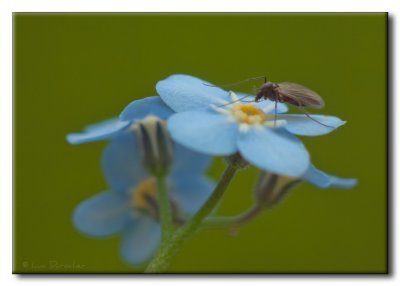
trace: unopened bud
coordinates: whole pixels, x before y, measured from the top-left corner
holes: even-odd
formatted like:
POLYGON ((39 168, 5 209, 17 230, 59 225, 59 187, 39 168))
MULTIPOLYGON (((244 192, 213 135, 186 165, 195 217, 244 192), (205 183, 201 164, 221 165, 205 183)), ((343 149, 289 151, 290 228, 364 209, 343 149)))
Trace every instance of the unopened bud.
POLYGON ((158 176, 167 174, 173 160, 173 143, 166 127, 166 122, 155 116, 148 116, 134 124, 133 129, 136 134, 138 139, 142 162, 146 169, 152 174, 158 176))
POLYGON ((273 207, 278 204, 293 187, 302 181, 302 180, 298 178, 278 175, 266 172, 261 172, 255 189, 255 194, 256 200, 258 205, 264 208, 268 208, 273 207))

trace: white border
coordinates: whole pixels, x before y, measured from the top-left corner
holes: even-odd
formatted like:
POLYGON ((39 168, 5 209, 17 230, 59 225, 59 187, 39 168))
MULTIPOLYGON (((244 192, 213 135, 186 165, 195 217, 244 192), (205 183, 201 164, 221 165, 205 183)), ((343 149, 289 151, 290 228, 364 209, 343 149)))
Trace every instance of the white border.
MULTIPOLYGON (((71 276, 47 276, 23 277, 11 274, 12 270, 12 12, 389 12, 392 22, 392 59, 393 102, 397 94, 395 90, 395 71, 398 66, 398 58, 394 56, 395 47, 399 47, 398 42, 398 30, 399 26, 396 18, 400 11, 399 1, 393 0, 282 0, 273 1, 261 0, 149 0, 142 1, 128 0, 37 0, 0 0, 0 69, 1 73, 0 82, 0 132, 1 136, 0 161, 0 231, 0 285, 11 285, 22 284, 45 285, 57 283, 63 284, 88 285, 106 285, 110 284, 129 285, 157 284, 162 283, 166 285, 199 285, 205 283, 224 285, 237 285, 245 283, 256 285, 292 285, 319 285, 323 283, 329 285, 373 285, 378 284, 399 285, 400 279, 395 273, 393 277, 361 276, 343 276, 339 277, 325 276, 256 276, 252 278, 248 276, 226 276, 220 277, 212 276, 202 279, 198 277, 178 277, 164 276, 160 277, 106 276, 97 277, 71 276)), ((399 229, 394 223, 399 214, 395 208, 400 196, 396 196, 396 181, 392 189, 393 208, 393 243, 399 237, 398 233, 399 229)), ((399 116, 394 112, 396 137, 393 143, 394 147, 400 133, 400 127, 399 116)), ((399 252, 397 247, 392 247, 393 257, 398 257, 399 252)), ((400 100, 396 100, 394 110, 399 110, 400 100)), ((398 273, 399 268, 394 261, 393 270, 398 273)), ((393 171, 393 177, 397 177, 397 172, 393 171)), ((396 161, 400 158, 394 153, 396 161)), ((373 111, 371 111, 371 120, 373 120, 373 111)))

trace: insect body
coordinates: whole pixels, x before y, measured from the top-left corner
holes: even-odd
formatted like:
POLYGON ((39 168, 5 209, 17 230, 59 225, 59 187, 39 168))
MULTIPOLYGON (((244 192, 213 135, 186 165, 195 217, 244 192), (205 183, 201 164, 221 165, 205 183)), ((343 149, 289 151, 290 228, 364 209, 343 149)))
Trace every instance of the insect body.
MULTIPOLYGON (((322 98, 314 91, 306 87, 299 84, 289 82, 275 83, 267 81, 267 77, 263 76, 261 77, 256 77, 247 79, 233 84, 225 85, 225 87, 237 85, 246 82, 259 79, 264 79, 264 83, 258 90, 255 97, 255 102, 258 102, 263 99, 266 100, 270 100, 275 102, 275 123, 277 116, 277 104, 278 102, 291 104, 299 109, 310 119, 319 124, 331 128, 335 128, 324 124, 311 117, 308 113, 304 108, 310 107, 313 108, 323 108, 325 104, 322 98)), ((238 100, 246 98, 246 96, 238 100)))
POLYGON ((255 99, 256 103, 262 99, 268 99, 277 102, 288 103, 297 107, 300 108, 310 107, 315 108, 324 108, 324 102, 322 98, 315 92, 301 85, 295 83, 285 82, 279 84, 270 82, 265 82, 261 87, 256 95, 255 99))
MULTIPOLYGON (((316 120, 309 115, 304 109, 305 107, 318 108, 323 108, 325 104, 323 100, 317 93, 306 87, 299 84, 287 82, 279 83, 265 82, 256 94, 255 101, 258 102, 262 99, 268 99, 275 102, 275 110, 276 112, 278 102, 284 103, 288 103, 295 106, 301 110, 307 117, 317 123, 330 128, 335 128, 324 124, 316 120)), ((277 115, 275 111, 275 123, 277 115)))

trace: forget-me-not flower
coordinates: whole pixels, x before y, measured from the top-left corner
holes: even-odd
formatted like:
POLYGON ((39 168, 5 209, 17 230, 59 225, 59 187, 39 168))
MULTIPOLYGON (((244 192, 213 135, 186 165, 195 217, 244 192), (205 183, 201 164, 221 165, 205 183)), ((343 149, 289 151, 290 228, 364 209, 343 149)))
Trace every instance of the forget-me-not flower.
POLYGON ((213 155, 228 155, 238 152, 250 163, 266 171, 279 174, 299 177, 305 173, 310 163, 308 152, 300 140, 295 135, 301 135, 314 136, 328 133, 345 123, 337 117, 317 115, 311 116, 324 125, 319 124, 302 114, 281 114, 287 111, 287 106, 281 103, 277 104, 277 116, 275 121, 275 103, 270 101, 252 102, 246 102, 232 92, 228 92, 205 81, 188 75, 173 75, 157 83, 156 88, 158 93, 164 102, 177 113, 171 116, 168 121, 168 125, 171 135, 176 141, 193 150, 213 155))
MULTIPOLYGON (((119 233, 122 234, 121 255, 127 262, 134 264, 140 264, 148 260, 155 252, 160 242, 161 233, 159 221, 158 206, 156 195, 156 180, 142 165, 139 154, 135 135, 127 133, 114 138, 104 152, 102 162, 105 176, 110 185, 112 190, 101 193, 81 203, 74 212, 73 221, 76 228, 85 234, 96 237, 104 237, 119 233)), ((212 192, 213 183, 203 176, 204 171, 208 164, 209 158, 193 152, 179 145, 175 145, 175 156, 170 175, 168 177, 169 195, 175 222, 179 223, 184 214, 190 215, 196 213, 212 192)))
MULTIPOLYGON (((154 177, 142 163, 140 139, 136 131, 138 124, 146 125, 153 122, 156 115, 166 118, 172 111, 162 103, 158 97, 152 97, 133 102, 125 110, 125 115, 130 116, 128 120, 122 121, 115 119, 90 126, 82 134, 73 134, 68 136, 69 141, 76 144, 106 139, 112 139, 102 155, 102 166, 105 177, 111 190, 96 195, 81 203, 75 210, 73 217, 73 221, 76 228, 83 233, 95 237, 105 237, 116 234, 122 234, 121 253, 122 257, 128 262, 135 265, 144 263, 154 254, 160 242, 161 232, 159 221, 159 208, 157 200, 156 181, 154 177), (138 118, 149 114, 154 114, 141 119, 138 118)), ((194 152, 178 144, 174 144, 173 151, 174 157, 166 179, 169 192, 168 191, 174 222, 178 224, 183 222, 186 217, 196 213, 208 198, 213 190, 214 184, 203 175, 210 162, 210 157, 205 155, 194 152)))

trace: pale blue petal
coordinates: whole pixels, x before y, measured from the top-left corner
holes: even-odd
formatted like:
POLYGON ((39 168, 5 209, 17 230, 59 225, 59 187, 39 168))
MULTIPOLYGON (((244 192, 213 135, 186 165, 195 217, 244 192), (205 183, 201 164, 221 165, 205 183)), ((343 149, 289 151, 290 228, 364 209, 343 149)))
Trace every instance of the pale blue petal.
POLYGON ((127 224, 129 222, 133 220, 131 202, 128 196, 114 192, 104 192, 80 203, 73 213, 73 222, 76 228, 83 233, 88 235, 101 237, 111 235, 121 231, 127 224))
POLYGON ((320 188, 326 188, 329 186, 330 180, 329 176, 315 167, 314 165, 310 164, 307 170, 303 176, 302 175, 302 179, 307 181, 312 184, 320 188))
POLYGON ((191 111, 178 113, 170 117, 168 121, 168 128, 173 139, 179 143, 192 150, 202 153, 212 155, 230 155, 237 151, 236 142, 238 132, 238 128, 237 124, 229 120, 227 116, 214 112, 202 110, 198 110, 196 111, 191 111))
POLYGON ((155 220, 150 217, 141 214, 140 218, 130 227, 128 227, 126 231, 123 235, 121 246, 121 254, 124 260, 130 263, 130 264, 139 265, 149 260, 155 253, 160 243, 161 237, 161 229, 159 224, 155 220))
POLYGON ((303 114, 287 114, 283 115, 279 115, 278 119, 286 120, 287 124, 283 127, 291 133, 298 135, 311 136, 323 135, 331 132, 346 123, 346 122, 336 117, 330 116, 318 115, 310 114, 311 117, 321 123, 324 124, 322 125, 314 121, 303 114), (324 126, 324 125, 327 125, 331 127, 324 126))
POLYGON ((353 187, 357 184, 357 180, 352 178, 352 179, 339 178, 339 177, 332 176, 323 172, 315 167, 314 165, 310 164, 310 165, 306 172, 302 177, 305 180, 311 183, 320 188, 325 188, 332 187, 337 188, 348 189, 353 187))
POLYGON ((214 188, 215 184, 211 181, 203 177, 198 176, 198 177, 183 176, 179 178, 175 178, 173 182, 171 182, 171 193, 173 198, 175 198, 181 208, 188 214, 192 214, 196 213, 210 196, 214 188))
POLYGON ((153 115, 158 117, 162 119, 166 119, 175 112, 170 108, 163 102, 159 96, 151 96, 131 102, 122 112, 119 119, 126 121, 134 121, 139 119, 143 119, 145 117, 149 115, 153 115))
POLYGON ((330 176, 331 178, 331 187, 339 188, 344 189, 349 189, 354 187, 358 184, 358 180, 354 178, 348 178, 350 179, 336 177, 334 176, 330 176))
POLYGON ((294 136, 281 130, 273 130, 269 128, 258 129, 252 128, 247 132, 240 134, 238 144, 239 150, 242 155, 247 161, 263 170, 278 174, 298 177, 305 173, 309 164, 309 156, 307 151, 301 141, 294 136))
POLYGON ((87 126, 83 133, 76 133, 68 134, 66 140, 71 144, 78 144, 97 141, 103 140, 111 138, 121 131, 131 123, 125 121, 121 121, 117 118, 113 118, 105 121, 100 122, 100 123, 87 126))
MULTIPOLYGON (((255 96, 250 94, 243 93, 237 92, 239 93, 236 93, 239 98, 243 98, 241 101, 241 102, 246 103, 255 103, 258 108, 263 109, 267 107, 267 106, 271 106, 275 107, 275 102, 274 102, 270 100, 265 100, 263 99, 256 103, 254 99, 255 99, 255 96)), ((286 104, 277 102, 277 114, 284 113, 288 111, 288 108, 286 104)), ((275 109, 273 109, 270 113, 270 114, 274 114, 275 113, 275 109)))
POLYGON ((174 162, 172 167, 170 177, 178 176, 182 176, 201 175, 209 166, 211 162, 212 158, 211 156, 205 155, 191 150, 177 143, 176 142, 175 147, 174 162))
POLYGON ((213 85, 206 81, 192 76, 177 74, 178 75, 173 75, 157 83, 156 90, 164 102, 176 112, 181 112, 208 107, 213 104, 218 106, 230 101, 229 93, 221 88, 208 86, 206 85, 213 85))
POLYGON ((105 177, 107 181, 113 190, 126 192, 138 183, 149 176, 142 164, 135 135, 132 133, 125 133, 116 137, 115 137, 111 144, 107 147, 103 153, 102 160, 102 166, 105 177))

